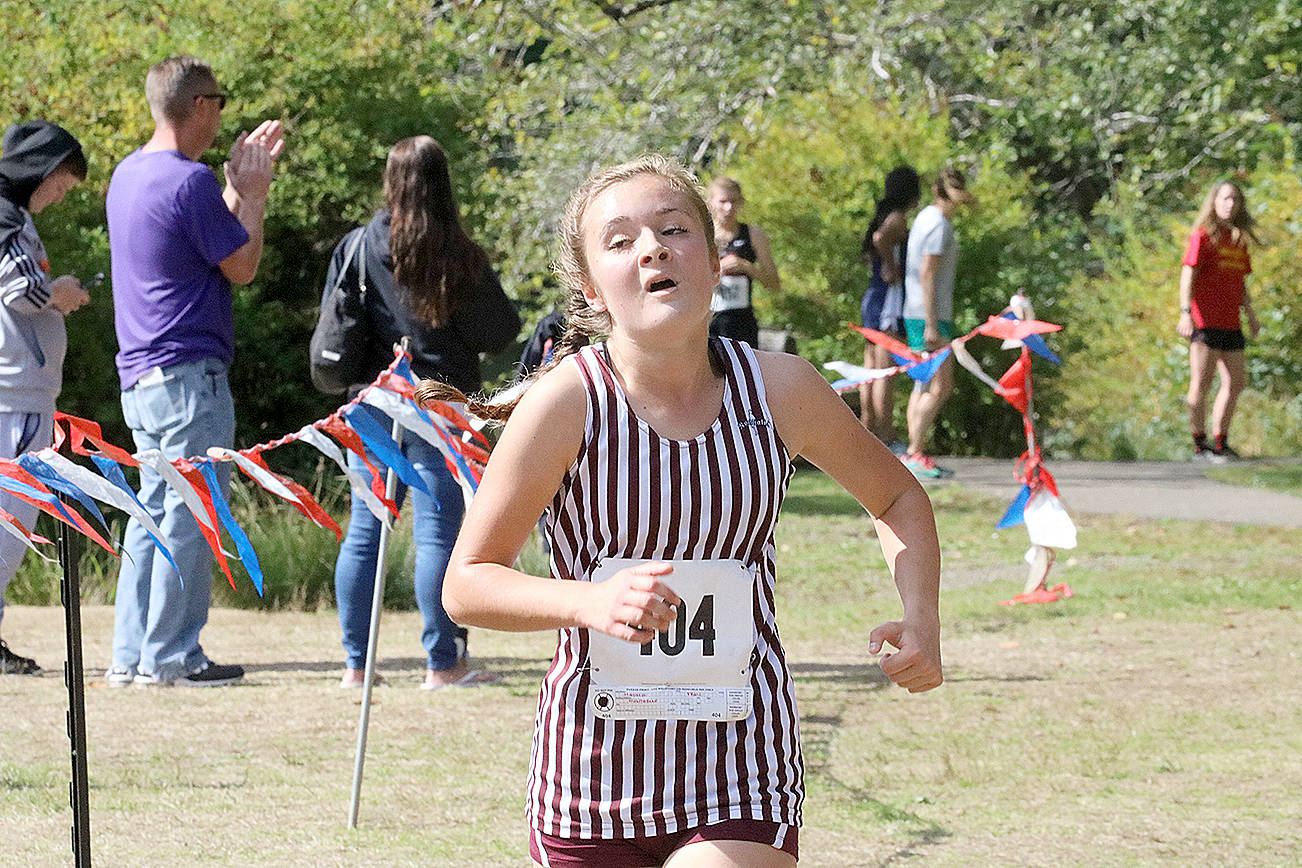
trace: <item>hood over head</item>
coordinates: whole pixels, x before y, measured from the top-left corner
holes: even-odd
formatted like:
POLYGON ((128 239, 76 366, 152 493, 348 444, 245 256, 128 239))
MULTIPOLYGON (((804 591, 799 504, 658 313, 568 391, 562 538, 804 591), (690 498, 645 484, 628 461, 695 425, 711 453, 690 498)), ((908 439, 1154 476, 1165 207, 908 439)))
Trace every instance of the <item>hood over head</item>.
POLYGON ((32 192, 70 156, 83 154, 81 145, 73 135, 59 125, 40 119, 10 125, 0 142, 2 153, 0 157, 0 243, 20 229, 26 217, 19 209, 27 209, 32 192))

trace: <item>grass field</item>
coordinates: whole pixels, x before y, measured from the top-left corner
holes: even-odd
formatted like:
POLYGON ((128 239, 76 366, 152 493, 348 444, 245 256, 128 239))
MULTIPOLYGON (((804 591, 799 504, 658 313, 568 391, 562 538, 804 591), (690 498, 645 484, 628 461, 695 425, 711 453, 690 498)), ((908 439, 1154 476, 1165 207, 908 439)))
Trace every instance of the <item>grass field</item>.
MULTIPOLYGON (((1302 577, 1302 536, 1291 530, 1080 516, 1081 548, 1063 554, 1050 579, 1069 583, 1077 596, 1050 606, 998 606, 1022 587, 1025 532, 991 530, 1005 505, 956 487, 934 491, 945 559, 942 605, 947 684, 916 697, 887 685, 866 651, 868 630, 899 611, 866 517, 826 479, 803 472, 796 477, 778 532, 780 620, 798 685, 808 779, 801 864, 815 866, 1296 865, 1302 848, 1302 577)), ((552 636, 474 632, 470 644, 478 662, 504 673, 497 685, 461 691, 421 692, 418 615, 406 611, 385 615, 380 664, 390 683, 376 692, 360 830, 345 829, 359 696, 335 687, 340 658, 334 612, 213 610, 204 645, 216 660, 247 665, 246 683, 221 690, 109 690, 98 677, 109 658, 112 611, 98 604, 85 609, 91 809, 95 864, 115 866, 238 865, 521 865, 529 863, 521 804, 536 690, 551 652, 552 636)), ((52 670, 39 679, 0 677, 0 853, 5 866, 68 865, 66 694, 56 670, 62 657, 62 612, 56 607, 14 606, 5 615, 5 638, 52 670)))

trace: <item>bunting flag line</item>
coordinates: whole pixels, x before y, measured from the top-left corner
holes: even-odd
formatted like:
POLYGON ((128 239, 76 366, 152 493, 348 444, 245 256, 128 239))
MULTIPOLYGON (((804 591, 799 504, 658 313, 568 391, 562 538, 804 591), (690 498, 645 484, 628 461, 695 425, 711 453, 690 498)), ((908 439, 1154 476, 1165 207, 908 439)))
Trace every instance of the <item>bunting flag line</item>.
POLYGON ((0 459, 0 487, 63 523, 82 532, 115 557, 118 553, 101 535, 74 510, 69 509, 39 481, 18 463, 5 459, 0 459))
POLYGON ((88 496, 81 489, 64 478, 36 454, 26 453, 17 457, 16 461, 30 473, 45 484, 48 489, 68 496, 85 507, 99 523, 106 533, 111 533, 107 521, 96 505, 94 500, 88 496))
POLYGON ((315 426, 330 435, 361 460, 369 473, 369 484, 372 492, 391 509, 395 517, 398 515, 397 507, 387 502, 384 477, 367 455, 365 444, 359 434, 345 423, 341 414, 336 412, 315 426))
POLYGON ((53 448, 46 448, 37 453, 43 461, 59 472, 62 477, 98 501, 109 504, 136 519, 151 537, 159 551, 179 573, 178 568, 167 546, 162 543, 163 533, 131 489, 117 464, 104 456, 90 456, 98 464, 102 460, 116 472, 116 478, 101 467, 102 479, 83 467, 58 454, 53 448))
MULTIPOLYGON (((97 422, 56 411, 52 446, 11 460, 0 459, 0 488, 86 535, 115 556, 115 547, 70 504, 76 503, 106 531, 111 527, 97 504, 113 506, 135 519, 174 569, 178 568, 158 523, 128 481, 122 467, 148 468, 157 473, 191 513, 228 582, 235 587, 229 560, 241 561, 259 595, 264 592, 264 575, 251 539, 239 524, 221 487, 216 462, 231 462, 260 488, 287 502, 320 527, 333 531, 338 542, 344 537, 339 524, 300 483, 269 468, 261 453, 294 442, 305 442, 337 464, 351 490, 380 521, 390 522, 399 515, 397 505, 385 496, 385 484, 376 460, 391 468, 405 484, 428 493, 427 485, 388 432, 358 406, 364 402, 385 412, 405 429, 437 448, 469 501, 476 490, 491 446, 463 406, 441 403, 422 409, 413 401, 417 382, 403 349, 395 347, 394 361, 353 399, 329 416, 277 440, 238 450, 214 446, 203 456, 170 460, 157 449, 131 453, 106 440, 97 422), (100 475, 59 454, 66 445, 74 455, 90 458, 100 475), (359 456, 367 472, 349 468, 346 451, 359 456), (222 547, 223 530, 233 543, 238 556, 222 547)), ((12 535, 43 558, 53 560, 37 546, 51 543, 0 509, 0 531, 12 535)))
POLYGON ((378 498, 372 489, 369 480, 350 468, 339 446, 332 440, 312 426, 306 426, 297 433, 297 439, 316 448, 337 465, 349 483, 353 496, 360 497, 368 509, 377 520, 387 523, 397 516, 397 508, 378 498))
POLYGON ((358 434, 365 445, 384 464, 393 469, 398 478, 409 487, 414 488, 432 498, 432 494, 418 472, 401 451, 401 447, 379 423, 364 410, 354 405, 344 416, 344 420, 358 434))
POLYGON ((952 339, 948 347, 927 355, 919 355, 900 340, 885 333, 850 323, 846 324, 870 342, 887 350, 898 363, 894 368, 873 369, 838 361, 826 362, 823 367, 841 376, 830 385, 841 394, 865 383, 903 373, 918 383, 928 383, 951 352, 958 363, 1021 413, 1028 447, 1015 466, 1014 475, 1021 485, 1018 493, 996 525, 999 530, 1026 524, 1032 545, 1025 558, 1030 566, 1025 592, 1009 602, 1048 602, 1073 596, 1065 584, 1048 591, 1044 583, 1055 558, 1054 549, 1076 547, 1076 529, 1058 494, 1055 480, 1044 466, 1033 417, 1032 353, 1058 365, 1062 361, 1050 348, 1043 335, 1060 331, 1061 325, 1036 319, 1030 300, 1020 292, 1011 297, 1007 309, 992 316, 965 335, 952 339), (967 342, 978 335, 1003 340, 1003 349, 1018 348, 1018 359, 996 380, 986 373, 966 347, 967 342))
POLYGON ((459 453, 456 445, 459 441, 449 436, 429 415, 413 404, 402 400, 392 393, 382 390, 374 390, 362 398, 366 403, 375 407, 395 419, 409 432, 422 439, 441 453, 448 468, 461 486, 467 504, 475 491, 482 476, 482 465, 476 466, 478 462, 459 453))
POLYGON ((292 479, 275 473, 269 469, 258 453, 245 453, 222 447, 210 447, 208 453, 210 457, 231 461, 252 480, 262 488, 296 506, 300 512, 319 526, 334 531, 337 542, 342 540, 343 530, 306 489, 292 479))
POLYGON ((49 544, 50 541, 27 530, 16 517, 0 508, 0 529, 21 541, 24 545, 46 561, 52 562, 57 559, 46 555, 37 548, 35 542, 49 544))

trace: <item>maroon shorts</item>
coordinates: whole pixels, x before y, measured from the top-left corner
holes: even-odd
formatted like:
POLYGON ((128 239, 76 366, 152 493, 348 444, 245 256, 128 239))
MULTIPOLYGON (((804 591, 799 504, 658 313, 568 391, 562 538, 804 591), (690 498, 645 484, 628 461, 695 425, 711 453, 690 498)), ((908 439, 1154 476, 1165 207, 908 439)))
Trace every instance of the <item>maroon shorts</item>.
POLYGON ((763 843, 787 853, 798 859, 798 828, 787 824, 751 819, 731 819, 713 824, 693 827, 666 835, 618 839, 594 839, 562 838, 531 830, 530 837, 530 853, 537 864, 551 868, 583 868, 587 866, 601 866, 605 868, 649 868, 662 865, 674 851, 685 845, 702 841, 741 841, 763 843))

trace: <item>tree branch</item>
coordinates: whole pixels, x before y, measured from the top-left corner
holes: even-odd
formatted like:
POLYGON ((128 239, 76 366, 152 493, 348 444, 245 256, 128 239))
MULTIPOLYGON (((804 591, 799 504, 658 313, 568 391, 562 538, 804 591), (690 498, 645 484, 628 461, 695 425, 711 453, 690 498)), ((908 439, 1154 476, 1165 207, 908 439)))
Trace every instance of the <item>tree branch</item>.
POLYGON ((674 4, 682 0, 641 0, 626 6, 619 5, 601 0, 590 0, 605 15, 617 23, 650 9, 674 4))

